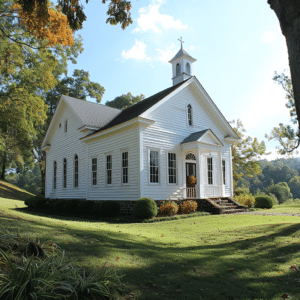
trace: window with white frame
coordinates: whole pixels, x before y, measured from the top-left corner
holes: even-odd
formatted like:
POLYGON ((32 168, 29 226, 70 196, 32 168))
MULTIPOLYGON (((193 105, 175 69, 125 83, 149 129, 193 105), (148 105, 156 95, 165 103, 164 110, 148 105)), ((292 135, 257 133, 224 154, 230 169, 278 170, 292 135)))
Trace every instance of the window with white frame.
POLYGON ((189 104, 188 103, 187 109, 188 121, 188 125, 191 126, 193 125, 193 115, 192 106, 189 104))
POLYGON ((92 158, 92 184, 93 186, 97 185, 97 158, 92 158))
POLYGON ((64 128, 64 132, 67 132, 68 126, 68 120, 65 120, 64 128))
POLYGON ((128 184, 128 152, 123 152, 122 155, 122 183, 124 184, 128 184))
POLYGON ((78 163, 78 158, 77 154, 75 154, 74 161, 74 187, 78 187, 79 179, 78 181, 79 176, 78 178, 79 174, 78 163))
POLYGON ((177 182, 177 168, 176 157, 176 153, 168 153, 168 170, 169 184, 176 184, 177 182))
POLYGON ((57 187, 57 163, 58 162, 54 161, 54 165, 53 178, 53 188, 56 189, 57 187))
POLYGON ((67 161, 65 157, 63 160, 63 188, 66 188, 67 186, 67 161))
POLYGON ((223 181, 224 186, 226 183, 226 164, 225 160, 222 160, 222 167, 223 181))
POLYGON ((159 183, 159 152, 157 151, 151 150, 150 153, 150 183, 159 183))
POLYGON ((208 184, 212 185, 213 183, 213 161, 212 157, 208 157, 207 160, 207 164, 208 180, 208 184))
POLYGON ((112 155, 107 155, 106 158, 106 181, 107 185, 113 184, 112 183, 112 155))

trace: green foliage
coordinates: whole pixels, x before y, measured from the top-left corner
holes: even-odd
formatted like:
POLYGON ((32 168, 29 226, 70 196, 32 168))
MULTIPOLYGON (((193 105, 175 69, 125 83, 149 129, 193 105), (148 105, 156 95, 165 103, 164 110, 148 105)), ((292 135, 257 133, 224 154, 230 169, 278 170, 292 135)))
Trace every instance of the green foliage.
POLYGON ((258 208, 266 208, 268 209, 273 207, 273 202, 271 197, 267 196, 259 196, 255 197, 255 207, 258 208))
POLYGON ((234 196, 234 200, 243 205, 248 207, 249 208, 253 207, 255 203, 255 198, 252 194, 248 193, 244 194, 245 193, 240 193, 242 194, 236 195, 234 196))
POLYGON ((234 194, 236 196, 248 194, 250 193, 249 188, 243 187, 237 187, 236 189, 235 187, 234 194))
POLYGON ((236 121, 232 121, 234 130, 240 138, 240 140, 234 143, 232 147, 232 151, 233 161, 232 159, 233 167, 233 175, 234 187, 236 186, 238 181, 242 176, 247 177, 252 177, 261 173, 260 165, 258 161, 261 155, 266 155, 266 149, 264 141, 260 142, 256 139, 246 135, 246 131, 240 119, 236 121))
POLYGON ((96 201, 93 208, 93 213, 98 215, 102 217, 113 217, 119 214, 120 210, 120 202, 118 201, 96 201))
POLYGON ((83 200, 85 201, 79 201, 77 207, 77 211, 81 213, 82 214, 92 214, 93 212, 93 208, 95 204, 95 201, 87 200, 83 200))
POLYGON ((107 105, 107 106, 119 109, 124 109, 130 106, 143 100, 146 97, 142 94, 137 96, 133 96, 129 91, 127 94, 124 94, 115 98, 115 99, 111 101, 108 101, 104 104, 107 105))
POLYGON ((145 198, 141 198, 135 203, 133 211, 133 215, 135 218, 142 219, 146 219, 151 218, 157 215, 158 211, 156 202, 153 199, 144 197, 145 198))
POLYGON ((300 198, 300 176, 297 175, 295 176, 289 180, 288 184, 290 188, 290 190, 293 195, 293 197, 298 198, 300 198))
POLYGON ((287 183, 285 182, 281 182, 279 183, 270 185, 269 187, 264 190, 267 194, 274 194, 275 196, 278 200, 280 204, 283 203, 293 197, 294 196, 290 193, 290 189, 287 183))
POLYGON ((294 125, 298 124, 296 113, 295 104, 295 97, 291 77, 284 72, 279 75, 276 71, 273 79, 275 82, 282 86, 282 87, 286 93, 286 97, 285 97, 287 101, 286 106, 289 109, 291 120, 292 125, 285 125, 281 122, 278 126, 273 128, 270 135, 265 136, 270 140, 274 140, 279 142, 278 153, 281 154, 288 154, 292 152, 299 147, 300 143, 300 135, 299 128, 294 125))

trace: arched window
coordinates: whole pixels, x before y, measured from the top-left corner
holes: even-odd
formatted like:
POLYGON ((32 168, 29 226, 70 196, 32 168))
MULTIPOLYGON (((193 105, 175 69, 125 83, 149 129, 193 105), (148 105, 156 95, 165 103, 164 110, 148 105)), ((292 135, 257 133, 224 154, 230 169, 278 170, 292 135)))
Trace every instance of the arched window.
POLYGON ((63 160, 63 187, 66 188, 67 186, 67 161, 65 157, 63 160))
POLYGON ((176 76, 179 76, 181 73, 181 67, 179 63, 177 63, 176 66, 176 76))
POLYGON ((188 121, 188 125, 192 126, 193 124, 193 114, 192 107, 189 103, 187 107, 188 121))
POLYGON ((74 161, 74 187, 78 187, 78 158, 77 154, 75 154, 74 161))
POLYGON ((67 132, 68 122, 66 119, 65 122, 64 131, 67 132))
POLYGON ((57 163, 58 162, 54 161, 54 165, 53 178, 53 188, 56 189, 57 185, 57 163))
POLYGON ((188 160, 196 160, 196 158, 194 154, 193 153, 189 153, 187 154, 185 159, 188 160))
POLYGON ((190 65, 188 62, 186 65, 186 73, 190 75, 191 72, 190 65))

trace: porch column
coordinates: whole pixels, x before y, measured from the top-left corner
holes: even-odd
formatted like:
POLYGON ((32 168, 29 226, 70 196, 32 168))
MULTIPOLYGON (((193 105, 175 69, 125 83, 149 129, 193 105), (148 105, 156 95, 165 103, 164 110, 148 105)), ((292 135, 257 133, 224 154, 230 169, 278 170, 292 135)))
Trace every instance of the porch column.
POLYGON ((199 149, 197 149, 196 154, 196 176, 197 180, 196 189, 196 197, 197 199, 201 198, 201 193, 200 195, 202 188, 201 189, 202 184, 201 169, 202 166, 201 163, 201 153, 199 149))
POLYGON ((218 183, 219 189, 218 189, 219 191, 219 197, 223 197, 224 196, 223 193, 223 186, 222 165, 222 155, 221 151, 218 151, 219 169, 219 174, 218 178, 220 179, 218 181, 219 185, 218 183))

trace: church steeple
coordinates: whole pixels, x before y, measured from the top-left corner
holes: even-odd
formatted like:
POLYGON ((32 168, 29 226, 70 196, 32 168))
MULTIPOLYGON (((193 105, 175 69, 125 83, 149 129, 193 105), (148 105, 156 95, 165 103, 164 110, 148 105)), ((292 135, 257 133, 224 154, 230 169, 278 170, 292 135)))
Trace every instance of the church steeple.
POLYGON ((173 59, 169 61, 172 65, 172 70, 173 78, 172 76, 173 86, 187 79, 193 75, 192 72, 192 65, 196 60, 187 53, 183 48, 183 42, 182 38, 178 40, 181 42, 181 48, 173 58, 173 59))

